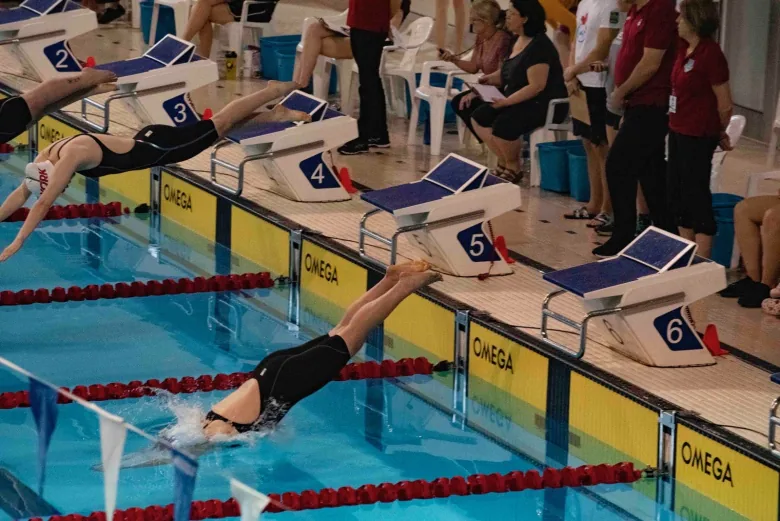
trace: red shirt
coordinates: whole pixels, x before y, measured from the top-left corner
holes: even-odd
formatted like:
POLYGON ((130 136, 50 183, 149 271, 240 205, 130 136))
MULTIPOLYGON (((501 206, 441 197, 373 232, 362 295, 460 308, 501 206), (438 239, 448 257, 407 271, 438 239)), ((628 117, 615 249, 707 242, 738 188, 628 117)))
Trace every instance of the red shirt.
POLYGON ((348 27, 379 33, 388 34, 390 30, 390 22, 391 18, 390 11, 390 0, 350 0, 347 22, 348 27))
POLYGON ((670 105, 670 129, 680 134, 701 137, 719 137, 721 126, 716 97, 712 86, 722 85, 729 80, 729 70, 727 61, 718 43, 711 39, 707 38, 700 41, 690 55, 686 56, 688 46, 684 40, 680 42, 672 74, 672 95, 675 99, 670 105))
POLYGON ((639 10, 634 4, 628 14, 624 27, 622 45, 618 55, 615 67, 615 85, 620 86, 628 79, 641 59, 646 48, 665 50, 660 67, 650 79, 626 98, 626 106, 651 105, 666 107, 669 101, 671 72, 675 57, 674 49, 677 38, 677 29, 676 22, 677 14, 674 0, 651 0, 639 10))

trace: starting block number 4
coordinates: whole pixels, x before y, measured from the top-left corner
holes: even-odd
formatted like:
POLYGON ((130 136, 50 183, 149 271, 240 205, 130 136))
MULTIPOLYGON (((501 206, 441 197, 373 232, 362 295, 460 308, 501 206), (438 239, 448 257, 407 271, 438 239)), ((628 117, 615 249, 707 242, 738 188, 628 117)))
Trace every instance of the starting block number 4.
POLYGON ((322 159, 322 153, 318 153, 313 156, 301 161, 299 166, 304 175, 314 189, 322 189, 339 188, 340 185, 334 174, 328 166, 322 159))
POLYGON ((483 230, 483 223, 480 223, 465 229, 457 234, 458 241, 466 252, 472 262, 485 262, 498 261, 499 258, 492 244, 483 230))
POLYGON ((82 70, 80 66, 67 47, 65 41, 60 41, 45 47, 43 51, 46 57, 58 72, 78 72, 82 70))
POLYGON ((673 351, 680 351, 702 349, 702 345, 696 333, 686 319, 682 316, 682 308, 680 307, 655 318, 653 325, 658 333, 660 334, 669 349, 673 351))

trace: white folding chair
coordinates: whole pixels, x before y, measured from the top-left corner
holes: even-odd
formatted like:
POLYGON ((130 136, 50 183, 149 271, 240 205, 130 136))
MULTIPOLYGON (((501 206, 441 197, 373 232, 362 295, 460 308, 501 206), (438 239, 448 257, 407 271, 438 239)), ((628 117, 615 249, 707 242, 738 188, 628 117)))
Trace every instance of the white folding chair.
MULTIPOLYGON (((770 171, 772 172, 757 173, 751 174, 748 179, 745 198, 763 195, 776 195, 780 187, 780 171, 770 171), (770 180, 770 184, 765 182, 770 180)), ((734 242, 732 250, 731 268, 735 268, 739 266, 740 253, 735 232, 734 242)))
MULTIPOLYGON (((380 72, 387 85, 386 94, 389 99, 389 109, 398 114, 405 114, 406 93, 404 87, 408 87, 410 93, 414 91, 416 87, 415 70, 416 58, 419 50, 428 39, 433 27, 433 20, 428 17, 421 17, 411 23, 401 34, 402 42, 398 42, 394 45, 384 47, 380 63, 380 72), (399 63, 392 60, 388 64, 388 54, 397 50, 405 51, 399 63), (402 81, 400 87, 393 80, 397 78, 402 81), (401 90, 400 95, 396 93, 396 89, 401 90)), ((358 75, 358 68, 356 63, 353 68, 353 74, 350 92, 346 105, 347 109, 342 106, 342 111, 346 110, 349 114, 353 113, 357 97, 358 75)))
MULTIPOLYGON (((725 151, 718 147, 713 156, 711 177, 710 188, 712 193, 716 193, 720 191, 720 176, 723 164, 729 151, 725 151)), ((739 115, 733 115, 726 130, 729 137, 732 147, 735 147, 739 141, 746 125, 746 120, 745 116, 739 115)))
POLYGON ((176 37, 182 38, 187 25, 191 4, 190 0, 154 0, 151 21, 148 46, 151 47, 156 43, 156 33, 159 17, 160 6, 166 6, 172 8, 174 13, 176 37))
MULTIPOLYGON (((253 45, 258 45, 260 37, 270 35, 271 31, 271 22, 255 22, 249 21, 249 10, 250 6, 259 5, 263 5, 273 10, 277 2, 276 0, 246 0, 242 7, 241 17, 239 21, 226 24, 222 26, 215 26, 215 41, 217 41, 222 30, 227 31, 229 49, 237 53, 235 66, 237 71, 241 71, 242 65, 245 36, 249 34, 253 45)), ((212 53, 213 59, 216 59, 215 52, 218 53, 218 45, 214 45, 212 53)))
POLYGON ((558 106, 564 105, 568 106, 569 102, 568 98, 552 99, 548 105, 548 110, 545 125, 532 133, 529 144, 531 165, 530 172, 530 186, 539 186, 541 181, 541 171, 539 163, 537 144, 545 142, 558 141, 566 140, 572 129, 572 124, 570 114, 562 121, 556 122, 555 117, 558 106))
POLYGON ((777 153, 778 142, 778 138, 780 134, 780 94, 779 92, 776 108, 775 118, 772 126, 767 158, 767 167, 771 168, 774 166, 777 153))
MULTIPOLYGON (((336 67, 338 78, 338 86, 341 98, 341 109, 345 112, 348 101, 352 79, 352 73, 354 66, 354 59, 335 59, 320 55, 314 70, 313 79, 313 95, 322 99, 328 99, 329 90, 332 67, 336 67)), ((346 25, 348 9, 339 14, 322 18, 329 23, 335 25, 346 25)), ((319 19, 315 17, 304 18, 301 35, 305 35, 308 28, 312 23, 319 23, 319 19)), ((296 53, 301 53, 303 49, 303 39, 296 49, 296 53)))
MULTIPOLYGON (((413 145, 416 140, 416 130, 419 120, 419 111, 421 102, 425 100, 429 104, 430 152, 432 156, 440 156, 445 115, 447 103, 462 91, 452 87, 454 78, 459 77, 466 81, 477 81, 477 76, 465 72, 446 61, 430 61, 423 64, 420 86, 412 91, 412 108, 409 125, 408 144, 413 145), (447 77, 444 87, 432 87, 430 83, 432 73, 446 73, 447 77)), ((459 124, 459 137, 462 131, 459 124)))

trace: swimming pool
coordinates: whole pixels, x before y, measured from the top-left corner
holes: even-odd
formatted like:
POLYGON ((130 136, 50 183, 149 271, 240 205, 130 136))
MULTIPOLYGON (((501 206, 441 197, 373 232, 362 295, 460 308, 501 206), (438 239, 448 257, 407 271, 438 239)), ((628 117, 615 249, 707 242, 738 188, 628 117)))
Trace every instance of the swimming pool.
MULTIPOLYGON (((454 416, 419 397, 451 394, 435 377, 406 377, 397 382, 389 380, 334 382, 293 409, 276 433, 231 447, 225 446, 201 455, 194 499, 226 499, 230 494, 227 478, 232 476, 265 493, 359 485, 539 468, 538 463, 559 467, 582 463, 571 457, 559 462, 538 436, 513 424, 511 411, 500 411, 477 400, 467 403, 468 412, 494 422, 493 436, 453 420, 454 416)), ((298 327, 286 322, 291 289, 281 285, 270 290, 153 297, 83 303, 62 303, 0 308, 0 355, 52 382, 65 386, 248 371, 267 353, 300 343, 327 330, 328 324, 302 308, 298 327)), ((132 215, 113 220, 75 220, 41 225, 13 260, 0 265, 0 289, 17 290, 213 274, 220 246, 194 249, 154 230, 149 219, 132 215)), ((0 520, 64 513, 86 514, 103 508, 103 478, 94 466, 101 461, 98 422, 94 413, 75 405, 60 405, 57 429, 52 440, 43 495, 37 494, 37 439, 30 409, 0 410, 0 520)), ((542 519, 546 520, 691 519, 664 509, 642 483, 634 485, 602 485, 586 489, 540 490, 274 514, 281 519, 434 519, 542 519)), ((101 402, 100 407, 155 435, 181 415, 204 409, 225 395, 225 391, 101 402)), ((116 506, 121 509, 171 503, 173 493, 173 469, 168 464, 122 469, 116 506)), ((149 441, 129 432, 125 450, 127 464, 143 464, 149 441)), ((26 379, 0 368, 0 392, 27 388, 26 379)), ((20 228, 19 222, 0 224, 0 244, 8 244, 20 228)), ((19 182, 16 174, 0 174, 0 195, 4 197, 19 182)))

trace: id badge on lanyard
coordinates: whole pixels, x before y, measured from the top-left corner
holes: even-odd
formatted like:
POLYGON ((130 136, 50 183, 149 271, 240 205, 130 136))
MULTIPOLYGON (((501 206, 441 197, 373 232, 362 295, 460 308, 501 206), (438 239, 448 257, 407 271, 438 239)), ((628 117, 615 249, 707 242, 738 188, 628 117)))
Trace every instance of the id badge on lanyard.
POLYGON ((676 113, 677 109, 677 98, 673 93, 669 98, 669 113, 676 113))

